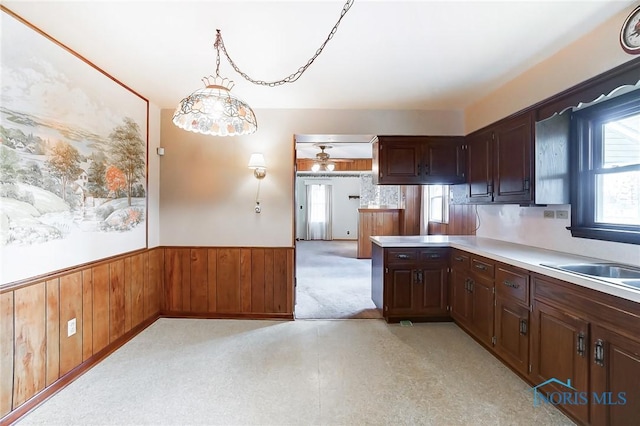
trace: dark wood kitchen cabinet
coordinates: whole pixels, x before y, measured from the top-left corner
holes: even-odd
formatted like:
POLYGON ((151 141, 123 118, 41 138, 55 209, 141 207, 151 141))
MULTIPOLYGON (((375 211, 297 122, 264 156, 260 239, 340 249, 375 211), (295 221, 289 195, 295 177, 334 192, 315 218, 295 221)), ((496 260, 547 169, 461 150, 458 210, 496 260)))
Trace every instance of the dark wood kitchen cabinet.
POLYGON ((480 204, 491 203, 530 203, 533 199, 533 173, 532 160, 533 156, 534 114, 532 110, 501 121, 493 125, 471 134, 466 137, 467 154, 467 184, 458 186, 453 190, 457 193, 456 202, 476 203, 480 204))
POLYGON ((528 373, 529 357, 529 331, 530 327, 529 312, 529 276, 528 271, 502 264, 498 264, 496 270, 496 276, 495 280, 496 290, 495 317, 495 342, 494 351, 508 364, 523 375, 528 373))
POLYGON ((449 316, 448 307, 448 248, 418 249, 405 249, 395 248, 383 249, 373 244, 372 261, 372 299, 378 308, 382 310, 382 314, 387 322, 397 322, 404 319, 416 321, 443 320, 448 320, 449 316))
POLYGON ((451 315, 458 324, 479 340, 488 346, 493 346, 494 328, 494 263, 488 259, 477 257, 458 250, 453 250, 451 258, 451 288, 450 292, 451 304, 451 315))
POLYGON ((375 184, 407 185, 424 184, 453 184, 466 182, 466 148, 463 137, 435 136, 379 136, 374 139, 372 148, 373 158, 373 180, 375 184))

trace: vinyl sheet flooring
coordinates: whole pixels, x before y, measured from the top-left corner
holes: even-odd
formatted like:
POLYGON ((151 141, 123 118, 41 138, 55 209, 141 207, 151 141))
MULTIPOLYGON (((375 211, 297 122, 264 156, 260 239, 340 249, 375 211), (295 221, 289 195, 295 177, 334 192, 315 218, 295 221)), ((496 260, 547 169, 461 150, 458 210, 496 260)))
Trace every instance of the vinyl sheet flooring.
POLYGON ((556 425, 573 424, 552 406, 534 407, 532 390, 527 385, 453 323, 427 323, 410 326, 390 325, 379 319, 270 321, 249 320, 158 319, 155 323, 24 418, 21 425, 317 425, 556 425))

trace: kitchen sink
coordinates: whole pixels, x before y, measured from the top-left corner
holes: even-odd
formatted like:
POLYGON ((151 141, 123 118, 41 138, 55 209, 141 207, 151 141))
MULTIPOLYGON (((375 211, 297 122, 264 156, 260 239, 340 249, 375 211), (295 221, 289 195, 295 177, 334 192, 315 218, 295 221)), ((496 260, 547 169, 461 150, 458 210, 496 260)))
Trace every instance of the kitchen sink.
POLYGON ((578 264, 554 265, 559 269, 597 277, 610 278, 618 278, 625 279, 629 278, 634 279, 640 279, 640 269, 636 269, 625 265, 602 263, 597 264, 585 263, 578 264))
POLYGON ((640 290, 640 269, 629 265, 610 263, 577 263, 573 264, 541 264, 545 266, 602 280, 609 283, 625 286, 640 290))

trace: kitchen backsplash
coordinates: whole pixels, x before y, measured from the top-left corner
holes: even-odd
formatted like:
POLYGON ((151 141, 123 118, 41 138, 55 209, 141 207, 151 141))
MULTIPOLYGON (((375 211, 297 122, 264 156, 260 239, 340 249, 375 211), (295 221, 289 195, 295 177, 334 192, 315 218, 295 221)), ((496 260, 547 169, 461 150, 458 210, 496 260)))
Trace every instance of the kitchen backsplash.
POLYGON ((360 207, 368 207, 373 206, 394 208, 401 207, 400 192, 400 187, 395 185, 377 185, 373 184, 372 173, 360 173, 360 207))

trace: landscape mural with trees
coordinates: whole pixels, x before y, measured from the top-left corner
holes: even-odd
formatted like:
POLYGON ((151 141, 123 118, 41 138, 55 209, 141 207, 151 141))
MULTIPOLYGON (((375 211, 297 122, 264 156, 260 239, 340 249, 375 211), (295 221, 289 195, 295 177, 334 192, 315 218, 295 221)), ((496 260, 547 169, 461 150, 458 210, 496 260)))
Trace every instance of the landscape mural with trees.
POLYGON ((148 105, 146 100, 9 14, 2 11, 2 25, 0 131, 0 252, 2 274, 0 285, 146 247, 146 173, 148 105))

